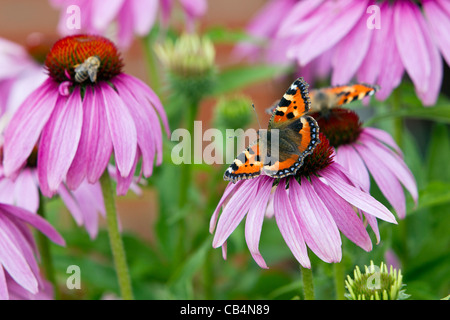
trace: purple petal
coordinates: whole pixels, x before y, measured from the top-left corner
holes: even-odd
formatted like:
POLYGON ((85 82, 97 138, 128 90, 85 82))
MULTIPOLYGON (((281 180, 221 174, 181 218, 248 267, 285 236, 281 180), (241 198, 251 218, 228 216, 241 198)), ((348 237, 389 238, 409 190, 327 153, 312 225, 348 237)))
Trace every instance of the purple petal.
POLYGON ((387 166, 383 161, 379 161, 374 155, 377 150, 371 150, 363 145, 358 145, 357 148, 358 152, 367 166, 372 176, 383 194, 393 207, 400 218, 404 218, 406 213, 406 205, 405 198, 402 187, 396 178, 391 172, 387 166))
POLYGON ((448 65, 450 65, 450 38, 446 30, 450 30, 450 6, 448 2, 442 1, 423 1, 423 8, 434 39, 436 44, 439 48, 448 65), (443 6, 446 4, 449 7, 448 12, 445 11, 443 6))
POLYGON ((4 159, 3 163, 5 176, 9 176, 15 171, 21 167, 28 157, 35 146, 41 134, 42 129, 50 117, 55 107, 58 95, 57 92, 57 86, 50 79, 46 81, 27 98, 15 113, 5 131, 4 144, 4 159))
POLYGON ((386 99, 391 94, 392 90, 400 84, 404 71, 404 67, 398 51, 395 36, 392 31, 394 28, 394 11, 391 5, 387 3, 383 3, 381 8, 382 16, 382 23, 383 27, 379 30, 383 33, 382 39, 383 45, 379 47, 381 51, 380 55, 383 67, 379 69, 379 74, 377 83, 382 87, 376 94, 376 97, 381 100, 386 99))
POLYGON ((39 191, 35 176, 34 175, 32 170, 28 168, 24 168, 18 176, 15 182, 15 187, 14 189, 15 193, 16 205, 34 213, 36 213, 39 207, 39 191))
POLYGON ((144 176, 148 177, 152 174, 153 168, 153 163, 156 151, 158 152, 158 163, 161 163, 162 159, 162 134, 159 121, 152 107, 142 94, 141 96, 139 92, 133 93, 122 79, 118 79, 114 84, 123 100, 126 104, 130 111, 135 123, 137 132, 137 139, 142 155, 142 163, 144 176))
POLYGON ((346 170, 336 163, 334 163, 321 171, 322 177, 325 178, 330 187, 340 196, 348 202, 358 208, 378 218, 392 223, 396 223, 395 218, 389 210, 370 195, 349 184, 342 179, 337 172, 338 170, 342 172, 346 170))
POLYGON ((12 219, 16 218, 28 223, 40 231, 47 236, 50 240, 59 245, 64 246, 65 242, 58 232, 44 219, 37 215, 30 212, 26 210, 15 206, 4 204, 0 204, 0 209, 2 213, 7 215, 12 219))
POLYGON ((333 62, 332 84, 345 84, 349 82, 360 66, 368 51, 372 38, 373 31, 366 26, 367 16, 362 15, 360 20, 355 25, 351 31, 336 45, 333 57, 333 62), (350 51, 349 48, 353 48, 350 51))
POLYGON ((372 251, 372 242, 361 220, 355 212, 350 204, 339 196, 328 186, 323 183, 319 178, 312 176, 311 181, 318 196, 321 199, 328 209, 340 231, 349 239, 366 251, 372 251))
POLYGON ((403 154, 401 150, 392 137, 389 133, 383 130, 375 128, 369 127, 364 127, 361 133, 361 137, 362 136, 368 135, 384 143, 392 148, 403 158, 403 154))
POLYGON ((434 74, 441 72, 437 70, 432 70, 433 65, 435 64, 433 50, 435 47, 430 40, 426 30, 421 26, 423 18, 416 4, 404 2, 395 3, 394 23, 397 47, 401 58, 404 65, 415 86, 418 95, 423 97, 425 93, 432 89, 431 84, 434 74))
POLYGON ((311 268, 311 264, 307 253, 307 249, 301 228, 298 222, 298 220, 293 209, 285 188, 285 179, 281 179, 279 184, 275 190, 274 203, 275 218, 279 229, 286 243, 297 260, 304 268, 311 268))
POLYGON ((308 246, 319 258, 326 262, 338 262, 342 259, 341 242, 340 234, 337 227, 330 213, 325 205, 318 196, 309 182, 306 178, 301 178, 301 185, 294 179, 290 179, 290 190, 289 197, 294 211, 297 218, 305 240, 308 246))
POLYGON ((132 76, 125 74, 121 74, 120 76, 125 82, 130 84, 131 90, 135 91, 140 90, 146 97, 157 111, 160 118, 165 128, 168 137, 170 137, 170 130, 166 113, 158 96, 144 83, 140 80, 132 76))
POLYGON ((352 146, 348 145, 341 145, 336 151, 335 161, 344 167, 349 173, 353 178, 357 179, 359 183, 362 187, 364 191, 369 192, 370 190, 370 177, 367 169, 364 163, 356 151, 352 146))
POLYGON ((144 36, 148 34, 155 21, 156 16, 158 8, 158 1, 150 0, 132 0, 130 4, 132 7, 133 16, 134 24, 134 29, 137 35, 144 36))
POLYGON ((49 196, 54 194, 65 177, 69 169, 77 150, 81 134, 83 115, 83 111, 80 91, 77 86, 68 99, 61 96, 58 100, 51 117, 43 130, 38 153, 38 163, 39 181, 48 186, 49 190, 42 190, 44 195, 49 196))
POLYGON ((288 50, 287 55, 298 59, 300 65, 303 66, 339 42, 343 37, 349 33, 356 23, 364 13, 367 6, 367 1, 327 2, 324 6, 328 7, 320 10, 329 10, 329 12, 313 30, 304 37, 302 37, 296 45, 291 46, 288 50))
POLYGON ((119 172, 117 168, 115 169, 117 170, 116 175, 116 179, 117 183, 116 190, 117 195, 122 196, 126 195, 134 179, 134 175, 138 161, 140 157, 140 150, 138 150, 136 154, 135 160, 133 164, 133 166, 128 177, 122 177, 119 172))
POLYGON ((268 177, 262 177, 259 185, 258 196, 255 200, 255 203, 253 207, 251 207, 247 215, 245 226, 245 236, 248 247, 251 253, 253 258, 261 268, 268 268, 266 264, 259 251, 259 244, 261 231, 264 218, 264 213, 268 202, 272 187, 273 179, 268 177))
POLYGON ((250 208, 253 207, 253 202, 255 198, 259 182, 256 178, 252 180, 246 180, 242 185, 238 193, 235 193, 226 206, 221 215, 218 222, 217 227, 213 241, 213 247, 216 248, 222 245, 236 228, 250 208))
POLYGON ((430 34, 430 29, 427 25, 424 18, 419 10, 415 10, 415 15, 424 36, 425 43, 428 50, 430 61, 431 71, 428 80, 429 87, 426 89, 416 86, 416 92, 418 96, 422 101, 425 106, 433 106, 436 102, 439 95, 440 90, 442 82, 443 74, 443 63, 437 46, 434 40, 430 34))
POLYGON ((9 296, 8 287, 4 270, 1 264, 0 265, 0 300, 9 300, 9 296))
POLYGON ((7 229, 8 226, 4 223, 7 218, 8 217, 0 216, 0 263, 12 278, 21 286, 32 293, 36 293, 38 290, 38 283, 35 276, 23 255, 20 249, 16 246, 16 242, 18 239, 13 238, 11 234, 7 229))
POLYGON ((224 205, 233 195, 242 185, 244 182, 244 180, 241 180, 235 183, 229 182, 229 183, 226 188, 223 195, 218 204, 211 218, 209 231, 211 234, 214 232, 220 211, 224 205))
MULTIPOLYGON (((108 26, 113 21, 120 11, 123 4, 126 0, 109 0, 106 6, 103 0, 91 0, 92 4, 92 10, 91 8, 93 26, 96 30, 101 31, 105 31, 108 26)), ((84 11, 82 11, 83 16, 84 11)))
POLYGON ((119 95, 107 84, 101 84, 101 90, 107 118, 109 130, 114 149, 114 153, 116 164, 122 177, 127 177, 130 173, 134 163, 137 146, 137 138, 136 127, 128 109, 119 95))
POLYGON ((370 137, 362 136, 361 135, 360 139, 364 146, 369 149, 375 159, 386 164, 386 168, 402 183, 409 192, 416 203, 418 199, 418 194, 417 185, 415 179, 413 175, 401 157, 396 154, 391 150, 386 147, 378 141, 370 137), (376 152, 372 151, 376 149, 376 152))

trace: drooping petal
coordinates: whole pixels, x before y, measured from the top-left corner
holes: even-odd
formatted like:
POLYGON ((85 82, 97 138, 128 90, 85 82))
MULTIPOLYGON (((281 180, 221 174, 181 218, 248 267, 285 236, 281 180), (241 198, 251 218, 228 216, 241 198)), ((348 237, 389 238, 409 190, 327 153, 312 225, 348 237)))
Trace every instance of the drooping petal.
POLYGON ((223 208, 224 203, 228 201, 237 190, 241 187, 245 180, 241 180, 235 183, 230 182, 227 186, 222 197, 219 202, 211 218, 210 223, 209 232, 212 233, 214 232, 219 214, 221 209, 223 208))
POLYGON ((289 196, 292 207, 301 229, 305 240, 308 246, 319 258, 326 262, 338 262, 342 259, 341 241, 338 229, 329 211, 322 201, 318 196, 309 182, 306 178, 302 177, 300 186, 296 179, 290 179, 290 183, 289 187, 290 191, 289 196))
POLYGON ((327 13, 326 17, 313 29, 306 36, 299 39, 299 43, 293 45, 288 49, 287 56, 296 57, 302 67, 319 55, 332 47, 342 39, 354 26, 364 12, 367 7, 367 0, 362 1, 346 1, 328 2, 324 4, 331 14, 327 13))
POLYGON ((151 106, 145 98, 137 92, 132 92, 120 77, 114 83, 122 99, 130 110, 136 126, 137 134, 137 139, 139 147, 142 153, 142 164, 144 176, 148 177, 152 174, 154 158, 157 150, 158 152, 158 160, 162 161, 162 134, 160 124, 155 113, 156 120, 151 113, 153 111, 151 106))
POLYGON ((57 231, 44 219, 38 215, 32 213, 24 209, 15 206, 4 204, 0 204, 0 210, 3 214, 8 215, 12 219, 16 218, 28 223, 40 231, 45 235, 52 241, 57 244, 63 246, 65 245, 65 241, 57 231))
POLYGON ((396 223, 395 217, 392 214, 387 208, 367 193, 360 190, 344 181, 336 171, 346 172, 338 163, 333 163, 333 164, 324 169, 320 172, 323 178, 325 178, 329 186, 340 196, 348 202, 358 208, 378 218, 392 223, 396 223))
POLYGON ((4 270, 1 264, 0 265, 0 300, 9 300, 9 296, 8 287, 4 270))
POLYGON ((5 176, 11 176, 17 169, 21 167, 28 157, 35 146, 44 127, 51 115, 55 107, 58 96, 56 86, 51 79, 48 79, 26 99, 16 112, 10 121, 5 131, 4 156, 3 166, 5 176))
POLYGON ((107 6, 103 0, 89 0, 92 2, 92 6, 91 10, 85 10, 91 12, 92 16, 92 27, 97 30, 101 32, 105 31, 108 26, 113 20, 117 15, 122 7, 124 2, 128 0, 112 0, 108 1, 107 6))
POLYGON ((335 47, 334 51, 332 65, 333 63, 333 72, 331 81, 333 85, 344 84, 348 83, 361 65, 368 51, 372 38, 373 31, 366 26, 367 17, 363 14, 360 19, 353 28, 335 47))
POLYGON ((170 130, 166 113, 160 100, 158 96, 144 83, 140 80, 132 76, 125 74, 120 75, 125 82, 136 86, 136 90, 141 90, 142 92, 156 110, 165 128, 166 132, 169 138, 171 133, 170 130))
POLYGON ((370 177, 367 169, 364 163, 356 151, 352 146, 348 145, 341 145, 336 151, 335 161, 344 167, 349 173, 353 177, 358 180, 364 191, 369 192, 370 190, 370 177))
POLYGON ((387 167, 390 171, 403 185, 408 190, 416 204, 418 200, 418 194, 417 185, 415 179, 413 175, 401 157, 395 153, 391 150, 385 147, 383 144, 369 136, 361 136, 360 140, 361 138, 365 147, 371 150, 377 150, 376 154, 372 152, 373 157, 382 162, 386 163, 387 167))
MULTIPOLYGON (((437 46, 438 46, 448 65, 450 65, 450 38, 448 34, 445 30, 450 30, 450 11, 446 12, 443 7, 444 1, 423 1, 423 8, 434 39, 437 46)), ((448 7, 448 1, 447 4, 448 7)))
POLYGON ((400 218, 404 218, 406 213, 406 202, 402 186, 400 184, 396 178, 386 166, 386 164, 382 161, 377 160, 377 157, 374 155, 378 150, 372 150, 362 145, 357 145, 356 148, 359 154, 367 166, 372 176, 383 194, 393 207, 400 218))
POLYGON ((335 222, 340 231, 349 239, 366 251, 372 251, 372 242, 362 221, 358 216, 351 205, 335 193, 330 187, 325 184, 318 178, 314 176, 311 176, 311 181, 316 192, 319 197, 327 207, 335 222))
POLYGON ((402 158, 404 156, 403 155, 402 151, 394 140, 390 134, 383 130, 377 128, 369 127, 364 127, 361 133, 361 137, 362 136, 368 135, 384 143, 395 150, 402 158))
POLYGON ((0 215, 0 263, 12 278, 23 287, 32 293, 36 293, 38 290, 38 284, 36 278, 24 257, 23 257, 22 253, 15 243, 16 239, 12 238, 11 235, 6 228, 5 221, 6 217, 0 215))
POLYGON ((137 147, 137 138, 136 127, 132 117, 125 104, 115 91, 108 84, 101 84, 101 91, 106 112, 106 117, 108 121, 108 125, 111 138, 114 149, 114 153, 116 164, 122 177, 127 177, 130 173, 134 163, 137 147))
POLYGON ((308 255, 303 233, 293 210, 285 188, 285 179, 281 179, 279 184, 275 190, 274 203, 275 218, 279 229, 286 243, 296 259, 304 268, 311 268, 311 264, 308 255))
POLYGON ((156 16, 158 8, 158 0, 133 0, 130 4, 132 6, 132 10, 134 19, 134 30, 138 36, 144 36, 148 34, 155 21, 156 16))
POLYGON ((51 117, 43 130, 38 153, 38 166, 39 180, 42 185, 48 185, 49 191, 45 187, 42 191, 44 195, 49 196, 54 194, 65 177, 70 167, 76 153, 81 134, 83 115, 83 111, 80 92, 80 88, 75 88, 73 92, 68 99, 61 96, 58 100, 51 117))
POLYGON ((250 209, 247 215, 245 226, 245 236, 248 247, 251 253, 253 258, 261 268, 268 268, 266 264, 259 251, 259 244, 261 231, 264 218, 264 213, 268 203, 270 194, 272 189, 273 179, 266 177, 262 177, 259 185, 257 198, 255 200, 254 206, 250 207, 250 209))
POLYGON ((398 50, 404 66, 415 86, 417 92, 425 92, 430 90, 430 78, 433 71, 431 63, 432 58, 427 44, 426 35, 422 29, 420 21, 422 18, 418 7, 414 3, 410 3, 403 1, 395 3, 394 23, 396 40, 398 50))
POLYGON ((225 207, 219 219, 213 242, 213 247, 216 248, 222 245, 226 241, 230 234, 234 231, 245 215, 253 205, 254 198, 258 189, 258 181, 254 179, 255 180, 247 180, 244 182, 239 190, 240 192, 231 198, 225 207))
POLYGON ((25 168, 21 172, 18 176, 15 182, 15 186, 14 191, 15 193, 16 205, 23 208, 35 213, 39 207, 39 190, 32 170, 25 168))

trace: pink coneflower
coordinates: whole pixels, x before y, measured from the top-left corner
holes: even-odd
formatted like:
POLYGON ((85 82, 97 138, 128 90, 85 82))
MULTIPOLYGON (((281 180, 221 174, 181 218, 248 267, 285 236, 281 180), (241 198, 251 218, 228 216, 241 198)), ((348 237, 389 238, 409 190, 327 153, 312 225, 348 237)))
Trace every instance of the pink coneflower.
POLYGON ((396 224, 394 216, 382 204, 353 184, 351 177, 343 167, 333 161, 333 151, 324 135, 320 134, 321 143, 317 146, 312 155, 308 156, 296 175, 276 180, 267 176, 260 176, 251 180, 241 180, 235 184, 229 183, 211 219, 210 232, 215 232, 213 243, 214 248, 222 246, 226 256, 226 241, 246 214, 245 237, 250 251, 254 259, 261 268, 268 268, 259 251, 259 243, 262 226, 268 202, 273 191, 273 204, 275 220, 286 243, 295 257, 303 267, 310 268, 311 264, 307 252, 307 246, 321 259, 326 262, 339 262, 342 256, 340 231, 348 238, 367 252, 372 249, 372 242, 364 225, 363 216, 367 219, 372 228, 376 228, 377 218, 396 224), (219 212, 223 208, 222 214, 219 219, 219 212))
MULTIPOLYGON (((446 31, 450 25, 450 4, 444 0, 422 1, 423 13, 417 1, 406 0, 390 1, 361 0, 311 1, 299 1, 288 10, 267 12, 266 17, 284 14, 275 34, 270 36, 269 49, 284 53, 286 61, 296 61, 300 67, 311 66, 320 58, 326 67, 331 62, 332 74, 331 81, 333 85, 348 83, 354 76, 359 82, 377 83, 382 87, 376 95, 378 99, 385 100, 400 83, 405 70, 415 85, 417 95, 426 107, 435 104, 442 82, 443 68, 441 54, 450 65, 450 37, 446 31), (380 10, 379 18, 374 16, 376 9, 369 9, 370 6, 377 6, 380 10), (380 21, 379 29, 376 28, 375 17, 380 21), (284 43, 281 48, 278 43, 284 43)), ((286 2, 286 0, 275 0, 271 3, 286 2)), ((260 17, 260 21, 265 21, 260 17)))
POLYGON ((135 77, 122 73, 122 61, 113 43, 103 37, 91 35, 79 35, 64 38, 55 43, 45 62, 49 74, 47 80, 27 98, 14 115, 5 130, 4 157, 3 167, 5 176, 12 176, 23 166, 38 143, 37 169, 40 189, 45 196, 53 196, 64 180, 69 189, 74 190, 86 179, 90 183, 95 183, 104 172, 113 153, 116 166, 119 194, 125 193, 133 179, 138 160, 142 158, 142 174, 148 178, 152 173, 155 155, 157 164, 162 163, 162 134, 158 114, 161 118, 168 135, 170 134, 166 115, 158 97, 149 87, 135 77), (80 65, 91 68, 89 62, 92 57, 98 63, 93 70, 94 80, 89 72, 75 71, 80 65))
POLYGON ((40 231, 48 237, 52 241, 60 245, 65 245, 64 239, 58 234, 50 224, 39 216, 21 208, 5 204, 0 203, 0 300, 12 298, 33 298, 38 299, 48 297, 46 293, 47 287, 46 283, 41 277, 38 265, 35 258, 38 254, 32 233, 28 226, 29 225, 40 231))
MULTIPOLYGON (((110 36, 111 31, 111 27, 114 22, 117 24, 117 42, 120 47, 127 47, 131 44, 134 35, 141 36, 147 35, 157 20, 158 8, 160 4, 163 22, 166 24, 173 10, 173 0, 115 0, 111 1, 97 0, 51 0, 50 2, 56 7, 62 10, 58 28, 60 35, 72 35, 81 31, 88 33, 110 36), (66 10, 74 5, 80 7, 80 28, 68 27, 67 22, 69 15, 66 10)), ((207 8, 207 4, 206 0, 179 0, 180 3, 186 15, 186 21, 189 27, 193 22, 193 20, 205 14, 207 8)))
MULTIPOLYGON (((25 47, 10 41, 6 39, 0 38, 0 116, 11 113, 16 110, 29 94, 36 89, 39 85, 43 83, 46 77, 43 67, 36 61, 25 47)), ((35 34, 28 37, 32 41, 39 35, 35 34)))
POLYGON ((416 203, 418 199, 417 186, 414 177, 404 161, 401 151, 388 132, 375 128, 363 127, 356 113, 347 109, 335 108, 323 114, 315 113, 311 115, 317 120, 322 131, 327 137, 336 151, 335 161, 344 167, 366 192, 370 191, 370 174, 383 194, 395 210, 399 218, 404 218, 406 213, 406 201, 402 185, 407 189, 416 203))

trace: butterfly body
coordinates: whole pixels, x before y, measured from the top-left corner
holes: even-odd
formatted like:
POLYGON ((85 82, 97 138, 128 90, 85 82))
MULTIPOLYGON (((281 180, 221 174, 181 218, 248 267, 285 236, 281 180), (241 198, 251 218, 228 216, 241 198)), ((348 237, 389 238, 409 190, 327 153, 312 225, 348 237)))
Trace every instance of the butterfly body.
POLYGON ((310 101, 307 88, 308 84, 300 77, 290 86, 273 111, 267 130, 260 130, 258 139, 254 142, 237 157, 229 168, 225 171, 224 179, 235 182, 242 179, 250 179, 263 174, 276 178, 281 178, 286 176, 295 174, 302 165, 305 157, 314 151, 316 145, 320 142, 318 138, 319 128, 316 121, 312 117, 304 115, 310 110, 310 101))

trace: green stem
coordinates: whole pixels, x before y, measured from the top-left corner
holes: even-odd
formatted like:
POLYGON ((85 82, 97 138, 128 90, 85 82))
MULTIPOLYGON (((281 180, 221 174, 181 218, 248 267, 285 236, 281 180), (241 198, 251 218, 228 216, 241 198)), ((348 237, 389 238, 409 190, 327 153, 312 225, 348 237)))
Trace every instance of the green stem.
MULTIPOLYGON (((402 148, 403 142, 403 137, 404 125, 403 118, 401 117, 396 117, 393 119, 394 123, 394 138, 399 147, 402 148)), ((400 88, 398 88, 394 90, 393 95, 392 110, 393 112, 400 111, 402 106, 401 99, 401 95, 400 88)))
POLYGON ((105 206, 106 212, 107 228, 116 271, 118 279, 121 295, 124 300, 133 300, 133 295, 130 277, 126 260, 126 256, 121 235, 119 230, 117 216, 116 206, 110 177, 106 169, 100 179, 100 180, 105 206))
POLYGON ((314 300, 314 292, 313 277, 312 270, 301 266, 300 267, 302 275, 303 286, 304 294, 304 299, 307 300, 314 300))
MULTIPOLYGON (((54 295, 55 299, 59 299, 60 295, 59 289, 57 283, 55 276, 53 261, 50 246, 50 242, 48 238, 42 233, 38 232, 37 235, 37 243, 41 257, 42 264, 45 276, 45 278, 49 280, 52 284, 54 289, 54 295)), ((46 217, 46 209, 45 211, 46 200, 39 191, 39 207, 37 212, 39 216, 45 219, 46 217)))
POLYGON ((145 59, 147 63, 147 72, 150 82, 151 86, 153 90, 158 96, 162 93, 160 91, 161 87, 160 74, 158 69, 157 58, 153 49, 153 44, 154 46, 156 36, 151 32, 144 38, 142 38, 142 42, 145 59))
POLYGON ((344 267, 342 262, 338 263, 334 263, 334 280, 337 300, 345 300, 345 282, 344 267))

